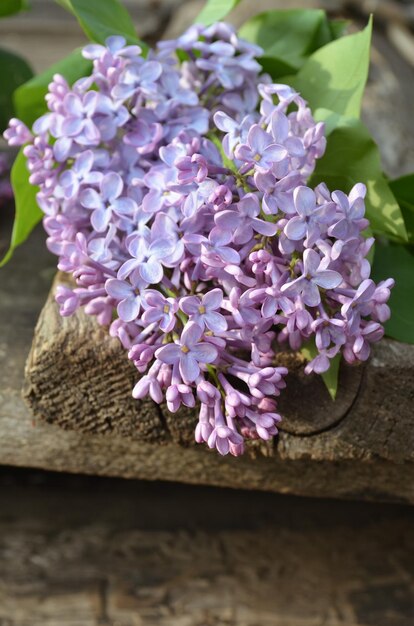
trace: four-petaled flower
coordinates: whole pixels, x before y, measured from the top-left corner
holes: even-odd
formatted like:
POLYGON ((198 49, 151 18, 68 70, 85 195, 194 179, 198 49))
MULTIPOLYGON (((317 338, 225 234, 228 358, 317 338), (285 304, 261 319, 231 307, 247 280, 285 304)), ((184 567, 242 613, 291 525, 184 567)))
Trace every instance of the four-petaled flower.
POLYGON ((313 190, 305 186, 301 186, 296 188, 293 194, 293 199, 295 208, 298 215, 291 218, 287 223, 284 229, 284 233, 290 240, 297 241, 306 238, 306 246, 312 246, 321 234, 321 226, 330 223, 335 212, 335 205, 333 202, 329 203, 325 203, 319 206, 316 203, 316 196, 313 190))
POLYGON ((134 320, 138 317, 142 303, 142 297, 141 292, 149 285, 141 280, 139 280, 133 284, 124 280, 114 279, 108 279, 105 284, 105 289, 109 295, 118 301, 117 310, 119 317, 125 322, 130 322, 134 320))
POLYGON ((103 177, 100 184, 100 194, 94 188, 87 188, 81 193, 80 198, 82 206, 93 211, 91 215, 91 224, 97 232, 104 232, 110 224, 113 212, 120 217, 131 217, 136 208, 136 203, 131 198, 125 197, 120 197, 123 190, 124 184, 120 175, 114 172, 110 172, 103 177))
POLYGON ((203 365, 211 363, 217 358, 218 353, 217 348, 210 343, 200 341, 203 335, 203 330, 196 322, 189 321, 182 332, 179 343, 170 343, 158 349, 155 354, 156 358, 165 363, 171 365, 178 363, 181 376, 186 383, 192 383, 197 379, 200 373, 200 364, 203 365))
POLYGON ((271 222, 263 220, 258 217, 260 213, 260 206, 258 198, 253 194, 246 194, 235 206, 235 210, 228 210, 220 211, 215 217, 215 223, 221 230, 233 232, 233 242, 237 245, 243 245, 252 239, 256 233, 269 237, 275 235, 277 231, 277 225, 271 222))
POLYGON ((178 304, 175 298, 163 296, 158 290, 148 289, 145 292, 144 303, 145 311, 142 317, 143 321, 147 324, 158 322, 160 330, 166 333, 171 332, 175 325, 176 321, 175 314, 178 308, 178 304))
POLYGON ((150 239, 147 233, 131 236, 127 243, 128 252, 131 256, 120 268, 118 272, 118 277, 122 280, 132 274, 134 277, 138 273, 142 279, 150 284, 158 284, 162 280, 164 273, 163 267, 174 254, 177 249, 176 241, 172 238, 156 238, 150 239))
POLYGON ((288 156, 288 152, 284 146, 276 143, 271 135, 262 129, 260 125, 256 124, 250 128, 247 137, 247 143, 238 145, 235 150, 235 154, 236 158, 251 165, 263 170, 271 170, 273 165, 280 162, 288 156))
POLYGON ((189 296, 181 299, 180 306, 183 312, 190 316, 190 319, 198 324, 203 328, 205 326, 213 332, 218 333, 224 332, 227 328, 227 322, 224 316, 216 311, 221 307, 223 300, 223 294, 222 290, 217 288, 212 290, 200 298, 196 296, 189 296))
POLYGON ((339 286, 342 281, 342 277, 337 271, 323 269, 322 261, 318 253, 311 249, 306 249, 303 255, 303 274, 299 277, 289 283, 285 283, 280 290, 287 295, 301 295, 303 301, 307 306, 316 307, 321 301, 320 292, 319 288, 332 289, 339 286))

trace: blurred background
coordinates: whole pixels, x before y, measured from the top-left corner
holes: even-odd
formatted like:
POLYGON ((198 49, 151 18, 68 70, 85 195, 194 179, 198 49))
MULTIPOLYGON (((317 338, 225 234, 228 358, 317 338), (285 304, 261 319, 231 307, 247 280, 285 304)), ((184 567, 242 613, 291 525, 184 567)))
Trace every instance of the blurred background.
MULTIPOLYGON (((22 374, 35 323, 50 286, 56 264, 41 244, 43 236, 40 228, 0 274, 0 626, 414 626, 414 509, 402 504, 374 504, 310 499, 244 491, 65 474, 14 467, 7 436, 26 446, 30 419, 20 399, 22 374)), ((257 12, 275 8, 325 8, 331 16, 353 19, 351 29, 363 27, 372 12, 375 20, 371 70, 362 115, 379 145, 386 174, 397 176, 414 170, 414 3, 394 0, 304 1, 244 0, 230 18, 237 26, 257 12)), ((35 71, 41 71, 86 41, 75 20, 51 0, 31 0, 31 11, 0 21, 0 45, 26 57, 35 71)), ((140 37, 150 42, 179 35, 194 20, 204 3, 198 0, 126 0, 140 37)), ((13 213, 11 208, 0 212, 0 246, 5 247, 13 213)))

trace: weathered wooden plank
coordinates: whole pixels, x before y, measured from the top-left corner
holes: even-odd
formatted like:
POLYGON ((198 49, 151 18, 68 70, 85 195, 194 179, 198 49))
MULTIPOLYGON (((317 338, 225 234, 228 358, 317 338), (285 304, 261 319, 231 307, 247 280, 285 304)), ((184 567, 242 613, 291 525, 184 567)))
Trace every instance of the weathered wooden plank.
MULTIPOLYGON (((320 429, 317 425, 328 411, 322 387, 315 396, 314 384, 303 384, 304 377, 300 365, 292 376, 283 431, 273 445, 254 447, 249 455, 257 458, 225 459, 192 444, 195 414, 171 415, 162 407, 157 407, 150 401, 139 403, 132 399, 130 393, 136 375, 119 343, 92 319, 82 313, 62 320, 51 294, 40 316, 26 370, 25 397, 36 417, 65 429, 88 434, 88 446, 94 435, 108 435, 97 439, 96 446, 101 446, 100 467, 110 474, 116 465, 115 474, 152 478, 159 478, 315 495, 414 500, 414 426, 412 400, 414 396, 414 348, 388 340, 375 349, 373 359, 365 369, 345 369, 341 384, 347 387, 338 411, 320 429), (106 440, 121 442, 126 456, 123 460, 105 457, 110 447, 106 440), (316 427, 311 429, 311 418, 316 414, 316 427)), ((76 454, 77 461, 84 472, 89 463, 76 454)))
POLYGON ((169 485, 36 476, 32 476, 29 484, 0 473, 0 624, 9 626, 241 626, 412 626, 414 596, 412 583, 414 546, 414 508, 279 497, 275 495, 169 485))

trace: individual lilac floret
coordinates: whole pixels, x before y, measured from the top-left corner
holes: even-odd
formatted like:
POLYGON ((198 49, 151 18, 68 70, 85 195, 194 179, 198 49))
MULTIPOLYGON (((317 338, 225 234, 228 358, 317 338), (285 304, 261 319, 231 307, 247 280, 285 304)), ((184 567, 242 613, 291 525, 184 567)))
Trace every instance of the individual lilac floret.
POLYGON ((203 334, 203 329, 196 323, 191 321, 186 324, 181 335, 181 339, 179 344, 168 344, 158 349, 155 355, 159 360, 170 365, 178 362, 181 375, 185 383, 191 383, 195 381, 200 374, 200 364, 203 365, 211 363, 217 358, 218 353, 216 348, 212 344, 200 341, 203 334))
POLYGON ((135 203, 131 198, 121 197, 124 186, 121 176, 115 172, 110 172, 104 175, 100 183, 100 194, 94 188, 88 188, 83 191, 80 196, 80 203, 86 208, 92 210, 91 219, 91 223, 94 229, 98 232, 104 232, 108 227, 111 221, 113 212, 117 217, 131 216, 135 207, 135 203))
POLYGON ((175 313, 178 311, 178 302, 173 298, 164 296, 158 291, 150 289, 145 290, 145 298, 144 303, 145 311, 142 318, 144 323, 149 324, 158 323, 160 328, 163 332, 168 333, 174 328, 176 321, 175 313))
POLYGON ((316 201, 316 196, 313 190, 304 186, 298 186, 293 193, 293 198, 295 210, 298 215, 293 217, 289 220, 284 228, 284 232, 287 237, 294 241, 306 239, 305 245, 312 246, 320 236, 324 225, 331 223, 335 212, 335 207, 334 203, 327 203, 317 206, 316 201))
POLYGON ((328 289, 332 289, 339 286, 342 281, 341 275, 336 271, 324 269, 321 259, 317 252, 311 249, 306 249, 303 254, 303 272, 301 276, 291 282, 287 283, 281 287, 281 291, 287 295, 300 295, 305 305, 312 307, 317 306, 321 301, 321 296, 319 288, 328 289))
POLYGON ((198 324, 203 328, 206 326, 211 331, 215 333, 220 333, 227 330, 227 322, 224 316, 216 311, 221 308, 223 301, 223 293, 221 289, 214 289, 200 298, 195 296, 189 296, 182 299, 180 305, 183 312, 190 316, 190 319, 198 324))
POLYGON ((115 279, 110 279, 106 281, 105 288, 108 294, 113 298, 118 301, 117 310, 120 319, 126 322, 130 322, 136 319, 141 309, 142 301, 141 290, 145 288, 148 284, 141 280, 132 284, 126 281, 115 279))
POLYGON ((286 148, 279 144, 275 143, 273 137, 262 129, 259 125, 253 125, 248 134, 246 144, 238 145, 235 151, 235 155, 237 159, 247 164, 251 167, 266 171, 271 170, 274 164, 279 162, 286 158, 288 154, 286 148))

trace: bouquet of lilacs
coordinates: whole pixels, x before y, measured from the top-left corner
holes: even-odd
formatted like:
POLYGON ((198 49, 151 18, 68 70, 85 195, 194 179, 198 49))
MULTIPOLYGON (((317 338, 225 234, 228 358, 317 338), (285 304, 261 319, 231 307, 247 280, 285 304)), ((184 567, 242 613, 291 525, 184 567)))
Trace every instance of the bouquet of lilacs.
POLYGON ((114 35, 104 45, 86 45, 82 55, 93 62, 93 72, 70 87, 63 77, 55 74, 47 95, 48 113, 38 119, 31 130, 14 118, 5 134, 10 145, 23 145, 32 184, 39 187, 37 202, 43 211, 48 248, 59 257, 58 268, 73 275, 76 287, 58 287, 56 298, 63 316, 72 315, 80 306, 122 342, 139 375, 133 394, 138 400, 147 395, 176 413, 181 406, 198 407, 199 419, 194 438, 223 454, 241 455, 246 439, 269 439, 278 433, 277 397, 285 385, 286 368, 278 364, 278 351, 287 345, 294 351, 313 341, 317 355, 306 365, 306 373, 328 371, 332 359, 341 353, 349 364, 367 360, 371 345, 384 335, 382 323, 388 319, 391 279, 375 284, 370 278, 368 255, 374 240, 362 233, 368 226, 364 206, 365 186, 357 183, 348 195, 320 183, 315 189, 306 184, 326 146, 323 123, 316 123, 306 101, 290 86, 272 83, 257 61, 261 49, 239 38, 229 24, 217 23, 209 27, 193 26, 180 39, 162 42, 144 58, 139 48, 114 35))

